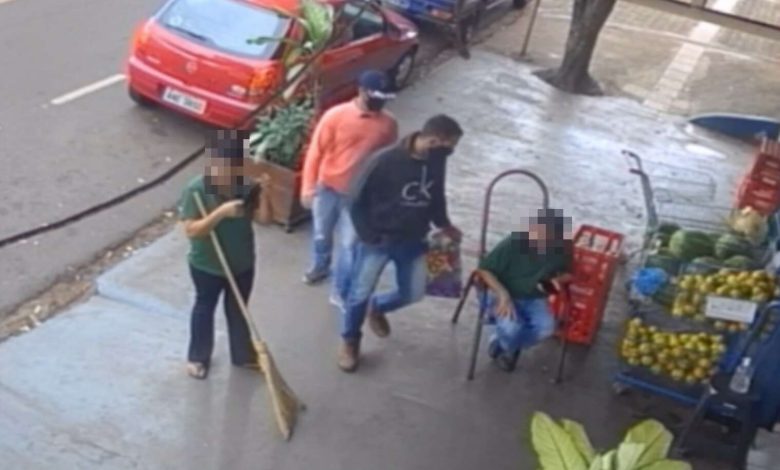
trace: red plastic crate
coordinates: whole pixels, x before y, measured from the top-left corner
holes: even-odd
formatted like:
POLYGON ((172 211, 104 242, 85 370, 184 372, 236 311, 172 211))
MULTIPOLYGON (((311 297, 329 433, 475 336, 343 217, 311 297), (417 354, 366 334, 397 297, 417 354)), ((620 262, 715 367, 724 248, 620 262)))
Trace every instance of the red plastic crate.
POLYGON ((600 325, 610 289, 621 253, 624 238, 622 234, 583 224, 579 229, 574 239, 574 247, 572 271, 573 280, 569 288, 569 299, 564 299, 559 296, 551 296, 550 301, 553 312, 559 316, 563 314, 566 304, 569 308, 569 319, 566 331, 558 334, 565 334, 567 340, 579 344, 591 344, 600 325))
POLYGON ((605 302, 598 289, 588 289, 580 290, 575 286, 571 286, 568 299, 557 295, 551 296, 549 300, 552 310, 557 317, 564 314, 566 308, 568 308, 568 319, 566 330, 557 332, 558 337, 565 336, 567 341, 578 344, 588 345, 592 343, 600 325, 604 310, 605 302))
POLYGON ((774 187, 770 185, 764 184, 759 180, 748 177, 744 177, 740 185, 737 194, 735 204, 738 209, 742 209, 746 207, 751 207, 764 216, 768 216, 776 212, 780 204, 780 187, 774 187))
POLYGON ((780 159, 773 156, 759 153, 755 158, 751 167, 745 178, 750 178, 759 181, 763 184, 776 188, 780 187, 780 159))
POLYGON ((572 274, 578 284, 588 284, 595 283, 599 284, 610 283, 619 260, 622 248, 624 235, 588 225, 582 225, 577 232, 574 239, 573 267, 572 274))
POLYGON ((762 140, 758 150, 757 155, 770 157, 776 160, 780 161, 780 142, 775 140, 771 140, 765 137, 762 140))

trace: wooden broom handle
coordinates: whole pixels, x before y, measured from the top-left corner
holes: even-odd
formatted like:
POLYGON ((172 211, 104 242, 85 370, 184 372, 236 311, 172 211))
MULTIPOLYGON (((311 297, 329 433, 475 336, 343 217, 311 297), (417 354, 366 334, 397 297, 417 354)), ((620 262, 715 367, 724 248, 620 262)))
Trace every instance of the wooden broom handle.
MULTIPOLYGON (((210 238, 222 268, 227 278, 232 292, 242 314, 245 318, 250 327, 253 338, 255 342, 260 342, 261 338, 255 325, 250 315, 246 304, 236 282, 220 244, 217 236, 215 232, 216 226, 209 233, 210 238)), ((206 217, 208 213, 200 196, 197 192, 193 192, 193 196, 199 211, 202 217, 206 217)))

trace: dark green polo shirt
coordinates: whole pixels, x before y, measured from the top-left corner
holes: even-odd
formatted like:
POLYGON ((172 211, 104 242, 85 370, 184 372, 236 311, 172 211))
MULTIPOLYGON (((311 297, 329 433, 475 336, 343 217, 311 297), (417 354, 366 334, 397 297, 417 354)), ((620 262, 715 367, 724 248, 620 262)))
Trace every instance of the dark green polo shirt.
POLYGON ((536 287, 543 280, 547 280, 569 271, 571 263, 571 253, 569 249, 556 252, 537 253, 525 248, 510 235, 501 241, 480 263, 480 268, 493 274, 497 279, 507 290, 513 299, 541 298, 547 295, 536 287))
MULTIPOLYGON (((230 267, 234 274, 239 274, 253 268, 255 263, 254 237, 251 219, 248 217, 224 218, 215 228, 218 239, 230 267)), ((201 218, 193 193, 199 194, 208 212, 212 211, 222 203, 228 201, 213 194, 206 193, 203 176, 199 176, 190 181, 184 190, 178 208, 180 220, 199 219, 201 218)), ((214 275, 225 276, 220 264, 209 235, 201 238, 191 238, 188 259, 190 264, 197 269, 214 275)))

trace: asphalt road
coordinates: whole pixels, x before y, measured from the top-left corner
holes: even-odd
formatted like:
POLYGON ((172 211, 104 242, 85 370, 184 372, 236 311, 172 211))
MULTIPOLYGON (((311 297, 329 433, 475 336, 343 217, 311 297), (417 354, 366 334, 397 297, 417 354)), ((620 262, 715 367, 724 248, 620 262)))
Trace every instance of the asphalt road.
MULTIPOLYGON (((157 176, 201 144, 204 127, 165 111, 139 109, 128 99, 121 75, 132 27, 159 7, 161 0, 0 0, 0 161, 4 170, 0 171, 0 238, 50 222, 115 196, 157 176)), ((86 263, 102 250, 120 242, 175 203, 182 185, 200 169, 197 162, 164 185, 108 211, 59 230, 0 250, 0 315, 48 286, 69 269, 86 263)), ((432 33, 424 33, 421 61, 432 58, 446 45, 432 33)))

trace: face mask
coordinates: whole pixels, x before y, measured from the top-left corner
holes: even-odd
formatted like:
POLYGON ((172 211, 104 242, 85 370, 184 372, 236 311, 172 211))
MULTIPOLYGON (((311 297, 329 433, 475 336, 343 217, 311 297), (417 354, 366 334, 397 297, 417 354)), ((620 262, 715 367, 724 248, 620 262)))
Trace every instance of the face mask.
POLYGON ((428 150, 428 154, 430 158, 435 158, 433 159, 441 158, 445 158, 451 155, 454 151, 453 147, 445 146, 436 146, 438 147, 433 147, 428 150))
POLYGON ((385 107, 386 101, 382 99, 374 98, 367 98, 366 102, 366 106, 369 111, 376 112, 380 111, 385 107))

